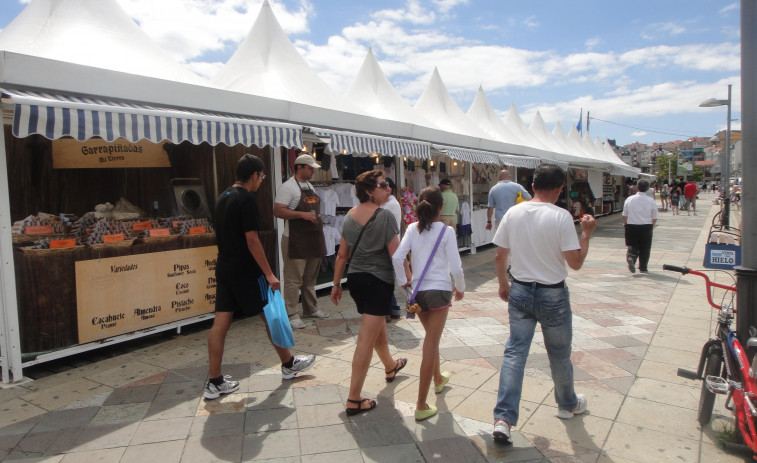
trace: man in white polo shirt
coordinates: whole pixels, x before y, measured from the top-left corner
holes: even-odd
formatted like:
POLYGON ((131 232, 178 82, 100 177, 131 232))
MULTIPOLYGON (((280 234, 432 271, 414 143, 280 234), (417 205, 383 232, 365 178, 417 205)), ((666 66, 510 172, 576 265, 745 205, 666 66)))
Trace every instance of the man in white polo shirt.
POLYGON ((653 232, 653 228, 658 218, 658 211, 655 201, 646 194, 650 186, 648 180, 642 179, 637 182, 638 193, 627 198, 624 204, 623 213, 623 222, 625 229, 625 241, 627 248, 627 255, 626 259, 629 271, 635 273, 636 262, 638 258, 639 269, 640 273, 647 273, 651 250, 653 232))

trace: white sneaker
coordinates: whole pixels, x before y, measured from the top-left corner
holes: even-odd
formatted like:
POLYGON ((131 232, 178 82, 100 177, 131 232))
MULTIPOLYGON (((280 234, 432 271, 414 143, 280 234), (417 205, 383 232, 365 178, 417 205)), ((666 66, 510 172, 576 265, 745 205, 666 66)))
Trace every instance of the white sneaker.
POLYGON ((239 382, 235 381, 229 381, 230 376, 224 376, 224 382, 217 386, 209 381, 207 383, 203 395, 204 399, 211 400, 216 399, 222 395, 228 394, 233 392, 239 389, 239 382))
POLYGON ((290 320, 290 324, 293 329, 302 329, 306 328, 311 325, 303 322, 300 318, 294 318, 290 320))
POLYGON ((494 429, 492 435, 493 440, 497 442, 508 444, 512 444, 511 434, 510 430, 510 426, 508 422, 502 419, 497 419, 494 424, 494 429))
POLYGON ((299 373, 306 371, 311 368, 314 364, 316 359, 315 355, 311 354, 306 356, 294 356, 294 359, 292 367, 288 368, 282 365, 281 370, 283 379, 292 379, 299 373))
POLYGON ((583 394, 577 394, 578 401, 575 409, 567 410, 559 410, 556 416, 562 419, 570 419, 577 415, 585 413, 587 410, 588 401, 583 394))
POLYGON ((319 310, 305 317, 311 318, 324 319, 325 319, 329 318, 329 315, 325 313, 321 310, 319 310))

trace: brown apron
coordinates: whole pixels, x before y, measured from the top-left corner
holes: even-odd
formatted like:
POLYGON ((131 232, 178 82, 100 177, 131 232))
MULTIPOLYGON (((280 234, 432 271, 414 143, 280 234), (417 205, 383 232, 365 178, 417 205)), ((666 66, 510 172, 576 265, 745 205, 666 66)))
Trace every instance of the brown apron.
MULTIPOLYGON (((316 223, 303 219, 293 219, 289 220, 289 259, 296 259, 319 258, 326 256, 326 251, 325 238, 323 232, 323 225, 319 216, 316 223)), ((301 191, 301 198, 294 211, 315 212, 317 217, 320 210, 320 197, 310 188, 305 189, 295 180, 301 191)))

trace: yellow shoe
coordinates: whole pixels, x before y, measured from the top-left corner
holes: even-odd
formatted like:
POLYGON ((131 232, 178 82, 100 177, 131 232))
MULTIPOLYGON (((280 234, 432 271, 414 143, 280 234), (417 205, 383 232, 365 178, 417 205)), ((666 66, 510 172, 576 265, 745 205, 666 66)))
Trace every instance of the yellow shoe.
POLYGON ((433 406, 428 406, 429 408, 425 410, 415 410, 415 421, 418 422, 426 420, 436 415, 438 411, 437 407, 433 406))
POLYGON ((439 394, 443 392, 444 387, 446 386, 449 381, 450 377, 450 373, 446 371, 441 373, 444 379, 443 380, 438 386, 434 386, 434 388, 435 394, 439 394))

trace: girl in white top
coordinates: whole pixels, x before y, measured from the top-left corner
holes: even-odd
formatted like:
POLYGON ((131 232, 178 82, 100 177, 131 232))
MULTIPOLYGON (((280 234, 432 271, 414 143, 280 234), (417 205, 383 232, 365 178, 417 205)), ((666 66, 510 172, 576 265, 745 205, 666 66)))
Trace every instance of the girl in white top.
POLYGON ((417 209, 418 221, 409 225, 403 238, 392 258, 397 284, 411 291, 414 286, 418 288, 415 301, 421 306, 420 320, 425 330, 418 394, 415 415, 416 422, 427 419, 437 414, 437 408, 426 403, 427 396, 433 377, 435 393, 440 394, 449 380, 450 373, 440 371, 439 345, 453 294, 456 301, 462 300, 465 288, 464 275, 458 250, 455 231, 440 221, 443 199, 440 190, 436 187, 428 187, 422 191, 417 209), (405 261, 408 252, 412 252, 412 274, 406 270, 405 261), (430 257, 432 261, 419 287, 417 283, 430 257), (441 232, 443 235, 438 248, 432 257, 431 253, 441 232), (454 279, 454 287, 450 280, 450 272, 454 279))

